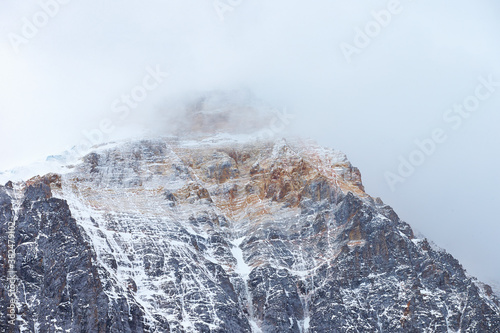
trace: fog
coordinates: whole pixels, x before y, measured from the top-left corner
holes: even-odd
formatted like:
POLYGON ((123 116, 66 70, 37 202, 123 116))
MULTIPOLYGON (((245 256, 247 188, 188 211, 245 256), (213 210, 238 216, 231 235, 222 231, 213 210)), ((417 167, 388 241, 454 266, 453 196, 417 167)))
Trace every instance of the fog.
POLYGON ((222 0, 104 1, 43 0, 22 2, 6 0, 0 6, 0 171, 25 164, 88 142, 90 137, 107 141, 139 136, 171 127, 177 117, 167 117, 181 96, 198 95, 208 91, 246 91, 278 110, 286 110, 294 115, 287 129, 302 136, 313 138, 323 145, 342 150, 361 171, 367 193, 380 197, 394 208, 404 220, 459 259, 469 272, 486 281, 500 280, 500 229, 496 206, 500 201, 498 189, 500 98, 500 4, 495 0, 462 1, 373 1, 369 3, 328 0, 307 3, 302 1, 222 0))

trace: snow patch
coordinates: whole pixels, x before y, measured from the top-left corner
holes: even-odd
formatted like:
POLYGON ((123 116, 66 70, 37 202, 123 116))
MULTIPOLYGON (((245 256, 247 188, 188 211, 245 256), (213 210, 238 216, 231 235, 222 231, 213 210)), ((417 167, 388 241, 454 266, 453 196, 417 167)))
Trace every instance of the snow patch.
POLYGON ((252 333, 263 333, 262 329, 260 328, 254 320, 249 320, 250 325, 252 330, 252 333))
POLYGON ((25 181, 29 179, 39 175, 41 176, 49 173, 53 173, 64 174, 72 171, 72 167, 67 164, 65 160, 59 159, 49 159, 49 158, 45 161, 40 161, 24 166, 1 172, 0 173, 0 184, 4 184, 9 181, 16 182, 25 181))
POLYGON ((245 261, 243 256, 243 252, 240 246, 245 238, 246 237, 242 237, 232 241, 232 246, 231 251, 233 255, 237 261, 237 264, 234 270, 236 274, 240 275, 246 283, 248 279, 250 272, 251 274, 252 269, 245 261))

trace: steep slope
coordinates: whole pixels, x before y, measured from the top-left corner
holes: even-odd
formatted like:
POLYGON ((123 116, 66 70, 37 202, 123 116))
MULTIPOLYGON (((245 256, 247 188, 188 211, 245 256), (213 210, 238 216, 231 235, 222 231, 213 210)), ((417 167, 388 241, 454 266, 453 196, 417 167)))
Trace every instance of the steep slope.
POLYGON ((63 175, 50 174, 0 188, 1 259, 4 269, 0 283, 1 327, 7 330, 13 328, 7 321, 7 225, 16 220, 15 228, 18 311, 17 332, 105 332, 500 332, 500 305, 489 287, 466 275, 460 264, 448 253, 434 250, 425 239, 416 238, 410 227, 379 199, 373 199, 364 192, 359 171, 351 165, 344 154, 299 140, 255 141, 235 136, 215 135, 195 140, 168 138, 121 143, 98 148, 63 175))

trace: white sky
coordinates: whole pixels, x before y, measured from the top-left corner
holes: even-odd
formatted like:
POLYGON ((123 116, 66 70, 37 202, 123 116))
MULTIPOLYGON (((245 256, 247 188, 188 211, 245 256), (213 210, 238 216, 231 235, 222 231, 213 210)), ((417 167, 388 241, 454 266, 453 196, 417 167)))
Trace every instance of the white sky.
POLYGON ((28 33, 26 23, 43 17, 42 5, 57 0, 25 1, 4 0, 0 5, 0 171, 69 149, 84 139, 83 131, 95 130, 103 119, 110 119, 116 128, 110 135, 110 139, 138 134, 145 127, 158 126, 157 112, 164 102, 185 92, 218 89, 248 88, 259 97, 280 108, 285 107, 296 115, 292 127, 301 134, 314 138, 324 145, 343 150, 361 171, 367 192, 392 205, 401 217, 460 260, 468 271, 484 280, 500 279, 500 226, 496 204, 500 203, 498 166, 499 162, 500 87, 455 130, 442 119, 446 110, 474 93, 480 76, 500 79, 500 4, 494 0, 465 1, 423 0, 401 0, 399 13, 348 63, 341 52, 340 43, 353 43, 356 27, 363 29, 373 18, 370 13, 388 8, 388 1, 359 2, 332 0, 305 1, 225 0, 236 5, 221 20, 211 0, 95 1, 66 1, 48 21, 14 51, 10 38, 28 33), (429 138, 434 128, 442 128, 447 137, 414 173, 392 191, 384 178, 386 171, 397 172, 399 155, 407 157, 417 148, 413 140, 429 138), (158 66, 171 75, 122 121, 112 110, 113 102, 142 82, 146 69, 158 66))

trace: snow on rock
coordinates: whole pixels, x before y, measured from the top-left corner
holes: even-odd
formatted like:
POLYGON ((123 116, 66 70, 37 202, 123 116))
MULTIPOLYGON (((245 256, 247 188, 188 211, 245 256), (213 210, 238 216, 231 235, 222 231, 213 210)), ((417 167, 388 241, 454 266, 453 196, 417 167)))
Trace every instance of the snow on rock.
MULTIPOLYGON (((450 254, 438 250, 423 237, 416 238, 410 227, 398 218, 393 209, 365 193, 359 172, 342 153, 300 139, 262 140, 255 136, 214 133, 188 138, 169 137, 122 142, 104 146, 84 156, 81 161, 52 171, 58 173, 18 182, 19 206, 14 203, 13 187, 0 186, 0 227, 3 232, 11 218, 18 215, 17 235, 19 277, 23 292, 19 312, 27 331, 181 332, 499 332, 500 313, 498 300, 487 286, 466 275, 459 263, 450 254)), ((201 112, 203 117, 221 113, 214 108, 201 112)), ((5 245, 0 245, 1 258, 7 258, 5 245)), ((5 279, 0 281, 0 287, 5 289, 5 279)))

